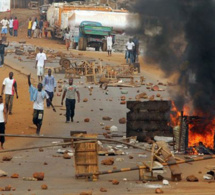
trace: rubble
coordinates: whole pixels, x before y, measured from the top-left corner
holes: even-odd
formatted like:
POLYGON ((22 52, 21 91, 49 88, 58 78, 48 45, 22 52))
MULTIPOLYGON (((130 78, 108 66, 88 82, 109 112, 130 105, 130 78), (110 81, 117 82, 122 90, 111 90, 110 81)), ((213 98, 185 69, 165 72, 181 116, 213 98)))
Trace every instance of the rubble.
POLYGON ((156 194, 163 194, 164 193, 162 189, 160 188, 156 188, 155 191, 156 194))
POLYGON ((78 195, 92 195, 92 192, 82 192, 78 195))
POLYGON ((2 160, 5 161, 11 161, 12 160, 12 156, 3 156, 2 160))
POLYGON ((189 182, 198 182, 199 180, 196 176, 192 175, 188 176, 187 176, 186 180, 189 182))
POLYGON ((114 179, 113 181, 112 179, 112 184, 114 185, 118 185, 120 182, 118 180, 114 179))
POLYGON ((11 175, 11 178, 19 178, 19 174, 15 173, 11 175))
POLYGON ((100 187, 100 192, 107 192, 107 189, 102 187, 101 189, 100 187))
POLYGON ((9 186, 5 186, 4 191, 11 191, 12 187, 13 186, 7 185, 9 186))
POLYGON ((48 188, 49 187, 45 184, 41 185, 41 187, 42 190, 47 190, 48 188))
POLYGON ((101 161, 102 166, 103 165, 113 165, 114 163, 114 158, 108 158, 101 161))
POLYGON ((88 118, 86 118, 85 117, 84 122, 89 122, 91 120, 88 118))
POLYGON ((113 126, 110 127, 110 131, 113 132, 117 132, 118 130, 118 128, 117 127, 113 125, 113 126))
POLYGON ((42 172, 35 172, 33 175, 33 177, 37 179, 38 180, 43 180, 44 178, 44 173, 42 172))
POLYGON ((112 120, 112 118, 107 116, 103 116, 105 117, 102 117, 102 119, 108 121, 112 120))
POLYGON ((88 102, 88 100, 89 99, 85 98, 84 97, 83 102, 88 102))
POLYGON ((66 152, 63 156, 64 159, 71 159, 71 156, 67 153, 66 152))
POLYGON ((122 118, 120 119, 119 120, 120 125, 121 124, 125 124, 126 122, 126 118, 122 118))

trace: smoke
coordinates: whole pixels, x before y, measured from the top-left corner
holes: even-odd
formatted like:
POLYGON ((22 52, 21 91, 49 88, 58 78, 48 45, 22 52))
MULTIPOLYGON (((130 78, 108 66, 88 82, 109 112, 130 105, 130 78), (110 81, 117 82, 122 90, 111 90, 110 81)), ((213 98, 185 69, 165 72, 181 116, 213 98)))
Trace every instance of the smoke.
POLYGON ((215 4, 214 0, 138 0, 131 10, 140 14, 141 22, 141 30, 138 34, 143 35, 143 41, 146 42, 146 49, 145 54, 148 59, 153 59, 168 76, 175 72, 181 73, 178 80, 179 92, 172 97, 178 109, 182 109, 187 100, 191 98, 194 109, 197 111, 214 115, 215 105, 215 21, 215 4))

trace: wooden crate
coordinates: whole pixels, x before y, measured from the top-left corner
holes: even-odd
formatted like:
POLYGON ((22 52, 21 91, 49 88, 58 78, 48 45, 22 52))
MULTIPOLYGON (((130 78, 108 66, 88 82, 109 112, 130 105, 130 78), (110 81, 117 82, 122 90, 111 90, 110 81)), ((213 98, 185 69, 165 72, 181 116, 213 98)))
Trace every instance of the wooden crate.
MULTIPOLYGON (((96 173, 99 171, 98 164, 98 145, 97 141, 93 142, 90 142, 75 144, 75 154, 74 158, 76 171, 76 178, 78 178, 77 176, 78 174, 91 173, 96 173)), ((97 135, 83 134, 82 137, 93 138, 97 138, 97 135)), ((94 179, 98 179, 96 178, 94 177, 94 179)))

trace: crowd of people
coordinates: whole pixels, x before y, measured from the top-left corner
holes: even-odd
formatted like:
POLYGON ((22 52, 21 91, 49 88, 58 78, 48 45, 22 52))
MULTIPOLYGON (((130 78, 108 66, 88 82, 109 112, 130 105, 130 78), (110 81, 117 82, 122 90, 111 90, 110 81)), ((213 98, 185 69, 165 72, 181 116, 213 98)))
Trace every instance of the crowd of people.
POLYGON ((43 33, 44 31, 44 35, 46 39, 48 35, 48 29, 47 29, 49 25, 48 21, 42 19, 42 17, 39 21, 37 18, 37 17, 33 19, 31 18, 29 18, 28 23, 28 29, 27 34, 28 38, 41 38, 43 37, 43 33))
POLYGON ((1 20, 0 23, 2 26, 1 33, 2 37, 6 36, 8 32, 9 29, 9 32, 10 36, 18 37, 16 36, 18 36, 19 22, 17 18, 18 17, 11 17, 8 19, 7 17, 3 17, 5 18, 1 20))

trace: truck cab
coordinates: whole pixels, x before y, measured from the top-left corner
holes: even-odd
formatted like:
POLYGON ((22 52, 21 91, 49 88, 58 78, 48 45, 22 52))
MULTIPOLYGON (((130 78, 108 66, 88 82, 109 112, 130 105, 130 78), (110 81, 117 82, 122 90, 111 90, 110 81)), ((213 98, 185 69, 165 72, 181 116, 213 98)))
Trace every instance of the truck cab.
POLYGON ((102 26, 102 24, 98 22, 90 21, 82 21, 79 27, 79 33, 76 32, 77 35, 78 33, 78 37, 76 36, 74 36, 74 43, 72 44, 76 44, 75 47, 78 43, 78 46, 79 50, 86 50, 86 47, 91 47, 95 48, 96 52, 97 50, 98 52, 101 47, 102 51, 106 51, 107 49, 107 43, 105 39, 106 36, 112 33, 112 27, 110 27, 102 26))

